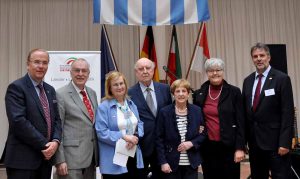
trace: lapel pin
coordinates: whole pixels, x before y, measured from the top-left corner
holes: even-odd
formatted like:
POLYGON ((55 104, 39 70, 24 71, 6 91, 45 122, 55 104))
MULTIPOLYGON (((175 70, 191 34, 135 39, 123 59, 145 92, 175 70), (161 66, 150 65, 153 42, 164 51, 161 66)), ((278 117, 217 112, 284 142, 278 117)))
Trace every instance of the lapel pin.
POLYGON ((269 80, 272 80, 272 77, 269 77, 269 80))

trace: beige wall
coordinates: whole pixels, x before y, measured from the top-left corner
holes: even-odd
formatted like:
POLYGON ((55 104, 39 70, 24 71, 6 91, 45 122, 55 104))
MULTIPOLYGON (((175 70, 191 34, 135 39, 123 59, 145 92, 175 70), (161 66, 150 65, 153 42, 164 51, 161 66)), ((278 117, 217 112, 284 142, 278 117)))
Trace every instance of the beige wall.
MULTIPOLYGON (((25 61, 27 54, 30 49, 38 47, 53 51, 61 50, 66 51, 72 50, 85 51, 89 50, 94 51, 100 48, 100 25, 92 23, 93 19, 92 14, 93 9, 92 0, 0 0, 0 112, 1 116, 0 121, 0 155, 4 145, 7 132, 7 119, 5 114, 4 99, 6 88, 8 84, 26 73, 26 66, 25 61)), ((250 47, 256 42, 287 44, 287 56, 288 70, 292 81, 294 94, 295 106, 300 107, 299 95, 300 91, 300 56, 299 52, 300 42, 300 22, 300 0, 209 0, 211 18, 207 24, 208 39, 211 57, 218 57, 224 59, 226 66, 225 78, 230 83, 241 87, 245 77, 254 70, 249 53, 250 47)), ((139 46, 142 44, 146 27, 107 26, 108 33, 119 68, 127 77, 130 85, 136 82, 133 69, 133 65, 139 54, 139 46)), ((187 71, 198 29, 200 24, 177 26, 177 30, 183 74, 187 71)), ((161 67, 166 64, 170 40, 171 26, 154 27, 154 32, 161 79, 166 78, 161 67)), ((192 72, 189 78, 193 88, 199 88, 203 74, 192 72)))

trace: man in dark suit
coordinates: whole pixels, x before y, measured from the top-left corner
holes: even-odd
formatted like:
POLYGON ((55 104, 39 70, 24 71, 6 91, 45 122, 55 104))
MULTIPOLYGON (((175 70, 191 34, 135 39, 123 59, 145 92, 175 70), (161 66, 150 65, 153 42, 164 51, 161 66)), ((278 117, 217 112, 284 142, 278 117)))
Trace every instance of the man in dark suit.
POLYGON ((269 63, 271 59, 269 48, 264 44, 258 43, 250 49, 253 62, 256 68, 256 71, 245 78, 243 86, 243 100, 246 113, 246 135, 248 143, 251 172, 251 178, 256 179, 265 179, 269 178, 269 171, 273 179, 288 179, 290 175, 290 157, 289 153, 292 141, 293 125, 293 108, 294 108, 291 82, 289 76, 271 67, 269 63))
POLYGON ((4 163, 6 168, 8 179, 47 179, 51 177, 52 164, 51 160, 59 145, 61 138, 61 122, 58 111, 55 91, 53 87, 42 81, 47 71, 49 62, 49 56, 48 52, 42 49, 33 49, 29 54, 27 60, 27 69, 28 73, 23 77, 13 82, 8 86, 5 98, 6 110, 9 123, 9 128, 8 137, 6 143, 6 147, 4 163))
POLYGON ((152 178, 159 178, 161 171, 160 167, 158 163, 156 154, 155 149, 155 126, 158 110, 167 105, 172 103, 172 100, 170 92, 170 87, 165 84, 154 82, 152 80, 154 73, 155 64, 150 60, 146 58, 141 58, 136 62, 135 66, 135 70, 136 76, 139 82, 129 89, 128 93, 132 100, 134 102, 138 109, 140 119, 144 122, 144 137, 140 141, 140 143, 143 155, 144 165, 144 177, 147 177, 149 171, 152 172, 152 178), (149 97, 152 98, 153 104, 149 104, 149 97), (150 163, 150 168, 148 167, 150 163))

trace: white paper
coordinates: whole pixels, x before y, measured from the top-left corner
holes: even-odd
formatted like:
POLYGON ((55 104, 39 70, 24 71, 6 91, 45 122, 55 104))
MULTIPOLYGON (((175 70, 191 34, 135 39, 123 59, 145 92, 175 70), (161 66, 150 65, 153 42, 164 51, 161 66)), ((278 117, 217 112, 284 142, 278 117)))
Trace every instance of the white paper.
POLYGON ((113 163, 120 166, 125 167, 126 167, 128 159, 128 156, 115 152, 114 158, 113 159, 113 163))
POLYGON ((275 93, 274 89, 267 89, 269 90, 265 90, 265 96, 268 96, 275 95, 275 93))
POLYGON ((129 151, 126 147, 126 141, 122 139, 119 139, 116 143, 115 151, 117 151, 114 153, 119 153, 127 156, 134 157, 136 150, 136 146, 137 148, 136 144, 133 148, 132 147, 129 151))

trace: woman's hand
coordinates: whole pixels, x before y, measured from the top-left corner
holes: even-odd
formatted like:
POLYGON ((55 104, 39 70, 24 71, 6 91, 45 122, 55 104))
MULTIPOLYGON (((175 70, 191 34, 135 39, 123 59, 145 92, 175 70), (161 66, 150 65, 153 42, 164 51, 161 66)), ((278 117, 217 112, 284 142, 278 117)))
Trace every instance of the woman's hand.
POLYGON ((163 164, 162 163, 161 168, 162 172, 167 173, 171 173, 172 171, 170 165, 167 163, 163 164))
POLYGON ((236 150, 234 156, 234 162, 237 163, 242 161, 243 159, 244 161, 245 155, 245 154, 243 150, 236 150))
POLYGON ((188 141, 184 141, 186 142, 182 142, 178 147, 177 150, 180 152, 186 151, 190 149, 192 146, 193 148, 193 146, 192 142, 188 141))
POLYGON ((135 145, 138 144, 138 137, 137 137, 133 135, 124 135, 123 138, 126 142, 131 143, 135 145))

